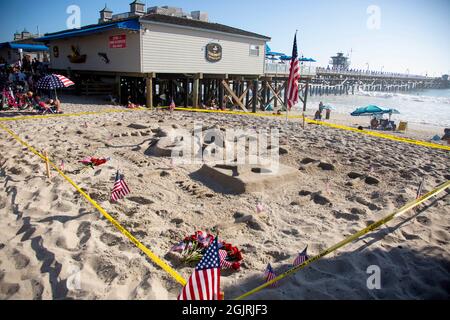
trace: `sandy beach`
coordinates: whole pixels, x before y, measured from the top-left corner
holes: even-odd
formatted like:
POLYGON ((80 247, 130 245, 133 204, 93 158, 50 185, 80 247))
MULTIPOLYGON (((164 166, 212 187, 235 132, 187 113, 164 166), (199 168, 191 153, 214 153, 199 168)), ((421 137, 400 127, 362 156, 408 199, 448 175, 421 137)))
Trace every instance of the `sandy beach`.
MULTIPOLYGON (((269 262, 278 274, 286 271, 299 252, 308 246, 309 256, 315 255, 414 199, 420 181, 424 178, 424 193, 450 179, 449 151, 422 147, 309 124, 304 131, 298 121, 275 118, 180 112, 133 112, 28 120, 2 123, 40 151, 46 150, 54 164, 64 163, 65 172, 109 213, 143 243, 187 279, 193 269, 181 264, 177 255, 169 252, 171 247, 195 231, 219 228, 221 238, 238 246, 244 253, 244 262, 240 272, 224 272, 221 279, 226 299, 231 299, 263 283, 263 271, 269 262), (278 187, 240 195, 218 192, 193 175, 202 165, 172 166, 170 158, 148 155, 149 148, 167 128, 192 130, 195 120, 210 128, 275 128, 280 129, 281 163, 296 170, 297 178, 278 187), (114 205, 109 199, 117 167, 124 173, 132 193, 114 205), (87 156, 111 157, 111 161, 100 168, 79 173, 79 161, 87 156), (264 211, 256 214, 257 202, 263 203, 264 211), (239 219, 250 215, 252 220, 239 219)), ((0 299, 176 299, 182 287, 152 262, 53 170, 50 182, 45 176, 45 164, 4 132, 0 130, 0 217, 2 225, 0 236, 0 299), (76 270, 80 286, 66 285, 76 270)), ((418 209, 407 213, 385 226, 280 282, 277 288, 264 290, 250 297, 254 299, 448 299, 450 295, 450 198, 448 189, 418 209), (367 267, 377 265, 381 271, 381 290, 367 289, 367 267)), ((64 97, 64 113, 123 108, 108 105, 92 99, 64 97)), ((412 126, 404 136, 428 141, 435 134, 442 134, 444 129, 412 126)), ((355 119, 333 113, 333 122, 347 125, 368 124, 367 118, 355 119)))

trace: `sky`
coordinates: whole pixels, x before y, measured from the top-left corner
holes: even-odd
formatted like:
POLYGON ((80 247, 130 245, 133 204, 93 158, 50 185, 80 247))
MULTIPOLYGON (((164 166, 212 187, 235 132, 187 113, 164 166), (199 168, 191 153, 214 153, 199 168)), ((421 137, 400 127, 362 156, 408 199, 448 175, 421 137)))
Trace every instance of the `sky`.
MULTIPOLYGON (((273 51, 281 52, 291 55, 294 32, 298 29, 298 43, 300 53, 307 57, 312 57, 318 61, 317 66, 327 66, 331 56, 339 52, 350 55, 352 63, 351 68, 378 70, 434 76, 450 73, 450 19, 450 0, 284 0, 278 1, 270 0, 170 0, 156 1, 144 0, 148 6, 168 5, 182 8, 187 12, 199 10, 208 12, 210 21, 228 25, 272 37, 269 45, 273 51)), ((80 6, 81 18, 81 25, 96 23, 99 16, 99 11, 105 6, 105 0, 58 0, 20 1, 0 0, 0 11, 2 15, 0 22, 0 42, 11 41, 15 31, 21 31, 25 28, 34 33, 38 27, 41 33, 56 32, 67 28, 66 24, 69 14, 65 12, 70 5, 80 6)), ((106 0, 108 7, 116 13, 128 12, 130 0, 106 0)))

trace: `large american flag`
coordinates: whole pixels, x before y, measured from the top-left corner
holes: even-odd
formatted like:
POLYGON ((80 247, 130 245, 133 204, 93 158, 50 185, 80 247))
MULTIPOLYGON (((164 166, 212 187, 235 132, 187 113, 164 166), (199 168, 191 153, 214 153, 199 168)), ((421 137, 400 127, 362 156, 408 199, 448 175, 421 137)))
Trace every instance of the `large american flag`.
POLYGON ((117 171, 115 183, 112 192, 111 197, 111 201, 114 202, 118 201, 118 200, 123 198, 130 193, 130 191, 124 179, 124 176, 119 173, 119 171, 117 171))
POLYGON ((221 270, 218 243, 218 237, 208 248, 202 259, 195 269, 179 296, 177 300, 220 300, 220 268, 221 270))
POLYGON ((302 264, 309 259, 309 258, 307 254, 307 246, 297 257, 294 261, 293 264, 294 267, 298 266, 302 264))
MULTIPOLYGON (((266 283, 276 278, 276 275, 270 263, 269 263, 265 271, 265 277, 266 283)), ((270 285, 272 286, 270 287, 275 287, 276 285, 276 283, 274 283, 270 285)))
POLYGON ((290 73, 288 81, 287 94, 288 110, 291 110, 293 106, 297 105, 299 98, 299 81, 301 77, 300 74, 300 63, 298 59, 297 38, 297 34, 295 34, 293 48, 292 58, 290 68, 290 73))

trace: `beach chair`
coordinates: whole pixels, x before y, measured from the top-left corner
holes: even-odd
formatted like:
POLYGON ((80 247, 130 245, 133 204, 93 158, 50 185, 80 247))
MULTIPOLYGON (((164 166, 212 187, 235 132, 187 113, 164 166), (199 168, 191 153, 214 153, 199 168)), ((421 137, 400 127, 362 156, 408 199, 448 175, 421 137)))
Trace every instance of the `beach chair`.
POLYGON ((409 123, 405 122, 401 121, 398 126, 398 127, 397 131, 404 132, 407 130, 408 124, 409 123))

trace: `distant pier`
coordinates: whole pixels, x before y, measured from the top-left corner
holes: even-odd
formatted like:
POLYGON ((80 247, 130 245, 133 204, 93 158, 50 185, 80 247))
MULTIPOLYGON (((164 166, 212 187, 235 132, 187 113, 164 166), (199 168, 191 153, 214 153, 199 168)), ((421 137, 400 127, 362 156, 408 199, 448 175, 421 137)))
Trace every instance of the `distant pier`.
MULTIPOLYGON (((302 66, 302 81, 307 83, 309 96, 344 95, 352 95, 360 91, 373 92, 371 91, 388 92, 405 92, 422 89, 439 88, 443 88, 443 79, 418 75, 356 70, 337 70, 307 66, 302 66)), ((266 63, 266 75, 273 77, 282 77, 289 75, 289 64, 284 64, 266 63)))

